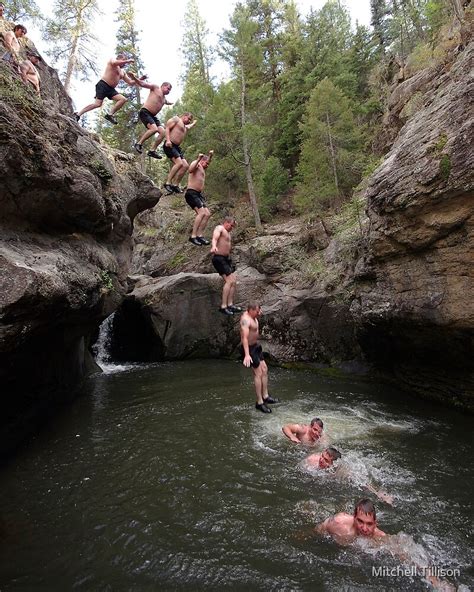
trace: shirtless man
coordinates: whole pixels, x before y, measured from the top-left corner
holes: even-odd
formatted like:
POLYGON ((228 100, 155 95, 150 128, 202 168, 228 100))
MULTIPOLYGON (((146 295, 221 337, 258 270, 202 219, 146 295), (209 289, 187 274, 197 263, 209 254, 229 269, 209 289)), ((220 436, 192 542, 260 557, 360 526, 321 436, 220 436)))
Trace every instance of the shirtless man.
MULTIPOLYGON (((323 470, 327 469, 333 466, 334 462, 342 456, 340 452, 333 447, 328 447, 320 453, 311 454, 303 461, 308 468, 315 468, 323 470)), ((381 501, 393 506, 394 497, 373 487, 372 485, 367 484, 362 487, 375 494, 381 501)), ((339 466, 336 470, 336 475, 340 477, 350 479, 350 474, 345 466, 339 466)))
POLYGON ((211 214, 210 210, 206 206, 202 192, 204 187, 206 171, 213 157, 214 151, 210 150, 207 156, 201 153, 199 154, 197 159, 192 162, 189 167, 187 189, 185 195, 185 199, 187 203, 196 213, 196 217, 194 222, 191 236, 188 241, 197 246, 208 245, 211 243, 203 237, 204 232, 211 214))
POLYGON ((9 31, 13 30, 14 24, 6 19, 4 18, 5 7, 4 3, 0 2, 0 35, 2 35, 8 31, 9 31))
POLYGON ((316 467, 320 469, 327 469, 331 467, 337 459, 341 459, 341 454, 338 450, 333 447, 328 447, 320 453, 316 453, 308 456, 305 460, 306 464, 311 467, 316 467))
POLYGON ((268 394, 268 368, 264 359, 262 348, 258 343, 259 333, 259 327, 258 318, 261 314, 261 306, 256 303, 252 303, 247 306, 247 311, 242 314, 240 321, 241 345, 241 355, 243 359, 243 365, 246 367, 252 367, 253 371, 256 394, 256 409, 265 413, 272 413, 268 405, 279 402, 268 394))
POLYGON ((21 62, 20 67, 19 67, 21 76, 23 80, 26 84, 31 83, 35 89, 38 94, 40 94, 40 82, 41 82, 39 73, 36 67, 39 63, 41 61, 41 57, 37 54, 27 50, 27 59, 21 62))
POLYGON ((148 83, 140 78, 137 78, 135 74, 129 73, 130 78, 132 78, 137 85, 150 91, 148 96, 143 106, 139 112, 139 117, 147 130, 134 145, 134 149, 142 155, 144 142, 150 137, 157 133, 158 135, 153 145, 152 149, 147 152, 148 156, 158 159, 163 158, 156 151, 165 136, 165 130, 156 116, 161 110, 164 105, 173 105, 165 99, 170 92, 173 86, 168 82, 164 82, 159 86, 155 84, 148 83))
POLYGON ((184 154, 180 147, 186 135, 188 130, 195 126, 197 121, 193 119, 193 115, 187 112, 179 116, 174 116, 167 121, 165 130, 166 140, 162 150, 173 163, 164 186, 165 190, 169 193, 182 193, 179 183, 189 167, 188 163, 184 158, 184 154))
POLYGON ((322 442, 327 440, 326 436, 323 433, 323 423, 321 419, 317 418, 313 418, 310 423, 310 425, 294 424, 287 424, 282 428, 283 434, 293 442, 298 444, 302 443, 312 445, 318 442, 322 442))
POLYGON ((230 316, 237 312, 241 312, 242 308, 234 306, 233 302, 236 285, 235 267, 230 257, 231 245, 231 237, 230 233, 236 224, 234 217, 229 216, 224 219, 222 224, 215 227, 212 238, 211 251, 213 255, 212 260, 213 265, 217 272, 223 277, 224 281, 222 296, 222 302, 219 311, 224 314, 230 316))
POLYGON ((133 58, 127 59, 125 53, 119 53, 116 57, 109 60, 101 80, 96 85, 96 90, 95 101, 74 114, 77 122, 83 114, 90 111, 101 107, 104 99, 107 98, 116 102, 109 113, 104 115, 105 119, 113 124, 117 124, 118 122, 114 115, 126 102, 127 98, 118 92, 114 87, 123 79, 128 85, 135 85, 135 81, 121 68, 125 65, 134 62, 133 58))
POLYGON ((356 538, 361 537, 378 541, 389 549, 393 556, 398 556, 402 561, 410 564, 420 570, 420 575, 430 582, 435 589, 446 592, 455 592, 456 588, 449 583, 429 574, 429 567, 420 565, 417 561, 413 561, 404 551, 398 548, 390 548, 391 540, 397 538, 387 534, 378 528, 376 518, 376 513, 374 504, 368 499, 362 499, 356 504, 353 516, 344 512, 336 514, 315 527, 314 531, 319 534, 329 534, 338 542, 342 544, 347 544, 353 542, 356 538))
POLYGON ((7 51, 3 54, 2 59, 10 63, 16 68, 18 68, 20 61, 20 55, 21 46, 19 42, 27 33, 27 28, 20 24, 17 24, 12 31, 10 30, 3 34, 3 41, 7 51))
POLYGON ((323 534, 329 534, 341 542, 352 542, 356 537, 360 536, 372 538, 380 538, 387 535, 377 527, 376 514, 375 508, 372 502, 368 499, 362 499, 356 504, 353 516, 344 512, 339 513, 334 516, 327 519, 323 522, 315 527, 315 532, 323 534))

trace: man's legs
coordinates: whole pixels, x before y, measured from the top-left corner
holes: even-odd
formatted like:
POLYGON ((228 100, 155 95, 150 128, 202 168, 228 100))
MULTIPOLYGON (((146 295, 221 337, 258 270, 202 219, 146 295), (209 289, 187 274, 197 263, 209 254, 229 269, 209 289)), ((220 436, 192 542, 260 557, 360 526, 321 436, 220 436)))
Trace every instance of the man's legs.
POLYGON ((233 298, 235 290, 236 284, 236 277, 234 273, 229 274, 231 275, 224 276, 224 284, 222 296, 222 303, 221 308, 226 308, 233 303, 233 298))
POLYGON ((202 236, 208 220, 210 216, 210 212, 207 208, 203 207, 199 208, 194 208, 196 213, 196 217, 193 226, 192 233, 191 237, 202 236))
POLYGON ((154 124, 147 124, 147 128, 148 128, 140 138, 138 142, 141 145, 150 137, 159 131, 158 125, 154 124))
POLYGON ((88 105, 78 112, 77 111, 77 116, 81 117, 83 114, 97 108, 101 107, 103 102, 103 99, 95 99, 94 103, 92 103, 88 105))
POLYGON ((128 99, 124 96, 120 94, 118 94, 114 96, 113 95, 112 99, 115 103, 112 107, 109 113, 109 115, 113 116, 127 101, 128 99))
POLYGON ((261 389, 262 387, 261 393, 264 401, 269 395, 268 392, 268 368, 265 361, 262 360, 259 365, 259 369, 261 369, 261 389))
POLYGON ((173 157, 172 159, 173 165, 170 170, 166 181, 167 184, 172 184, 172 182, 174 178, 177 173, 181 168, 182 167, 183 159, 179 157, 173 157))
MULTIPOLYGON (((206 207, 200 209, 205 211, 202 212, 202 217, 200 222, 197 228, 196 229, 197 236, 198 236, 202 237, 203 235, 211 214, 210 210, 206 207)), ((195 224, 197 221, 196 219, 195 224)), ((194 227, 193 230, 194 232, 194 227)))
POLYGON ((155 126, 157 130, 158 134, 158 135, 152 148, 153 151, 157 151, 156 150, 163 140, 165 136, 165 129, 161 126, 155 126))
POLYGON ((181 165, 180 169, 178 169, 174 176, 175 183, 174 184, 178 186, 181 180, 187 171, 189 167, 188 163, 185 159, 181 159, 181 165))
POLYGON ((253 369, 254 378, 254 382, 256 394, 256 402, 259 406, 263 404, 262 385, 262 363, 260 363, 258 367, 253 369))

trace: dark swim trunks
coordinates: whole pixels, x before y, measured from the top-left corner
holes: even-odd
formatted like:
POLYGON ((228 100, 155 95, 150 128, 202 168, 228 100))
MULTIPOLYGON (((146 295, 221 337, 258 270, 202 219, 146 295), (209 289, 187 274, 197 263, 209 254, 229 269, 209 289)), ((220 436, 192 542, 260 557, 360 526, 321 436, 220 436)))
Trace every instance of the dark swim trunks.
POLYGON ((230 257, 226 256, 218 255, 213 255, 212 260, 213 265, 217 272, 221 275, 227 276, 232 274, 235 270, 235 266, 232 261, 230 257))
POLYGON ((184 158, 184 153, 181 149, 179 145, 172 143, 172 147, 168 147, 165 142, 163 145, 163 151, 166 155, 167 157, 171 159, 176 158, 184 158))
POLYGON ((95 98, 101 100, 107 97, 107 98, 111 99, 120 93, 117 90, 101 79, 96 85, 96 94, 95 98))
POLYGON ((196 208, 200 209, 206 207, 205 203, 204 198, 200 192, 190 188, 188 188, 185 194, 185 199, 187 203, 193 210, 196 208))
POLYGON ((140 120, 145 126, 147 129, 149 124, 153 125, 160 126, 160 122, 150 111, 145 108, 141 108, 139 112, 139 118, 140 120))
MULTIPOLYGON (((253 368, 258 368, 261 361, 264 361, 264 356, 263 351, 261 345, 257 344, 249 345, 249 353, 252 359, 251 366, 253 368)), ((240 346, 240 355, 243 362, 245 355, 244 350, 242 346, 240 346)))

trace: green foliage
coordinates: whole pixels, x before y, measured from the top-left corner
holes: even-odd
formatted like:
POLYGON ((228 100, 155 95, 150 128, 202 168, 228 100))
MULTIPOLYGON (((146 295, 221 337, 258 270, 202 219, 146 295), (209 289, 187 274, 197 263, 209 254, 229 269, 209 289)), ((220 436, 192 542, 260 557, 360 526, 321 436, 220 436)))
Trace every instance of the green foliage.
POLYGON ((267 220, 274 211, 279 199, 285 192, 288 188, 289 179, 288 172, 282 166, 279 160, 274 156, 270 156, 265 162, 265 164, 262 175, 260 177, 260 208, 263 218, 267 220))
POLYGON ((99 160, 95 159, 89 162, 89 166, 100 179, 102 182, 107 183, 113 178, 113 175, 107 167, 99 160))
MULTIPOLYGON (((138 112, 141 107, 140 87, 136 86, 128 86, 125 82, 121 81, 116 89, 129 99, 117 114, 118 125, 104 125, 103 119, 99 117, 97 131, 107 143, 113 147, 125 151, 129 151, 137 135, 138 112)), ((116 16, 119 27, 117 34, 116 54, 123 53, 134 60, 130 67, 133 72, 139 76, 143 73, 143 65, 140 54, 140 39, 135 23, 135 0, 119 0, 116 16)))
POLYGON ((0 100, 5 102, 13 106, 22 113, 22 117, 35 122, 39 123, 44 114, 44 107, 41 99, 37 94, 32 92, 23 82, 17 73, 12 70, 7 62, 0 60, 0 100))
POLYGON ((435 151, 437 152, 441 152, 444 148, 448 140, 447 134, 443 133, 438 137, 438 139, 434 147, 435 151))
POLYGON ((43 37, 48 43, 47 55, 52 59, 54 65, 62 69, 62 78, 66 91, 68 91, 73 77, 79 75, 82 80, 88 80, 91 72, 98 73, 96 61, 98 39, 92 32, 94 24, 100 15, 97 0, 55 0, 52 19, 47 19, 43 27, 43 37))
POLYGON ((449 156, 450 155, 444 154, 441 157, 440 162, 439 169, 442 179, 446 180, 449 178, 451 170, 451 160, 449 156))
POLYGON ((9 0, 8 2, 4 2, 5 6, 5 18, 10 21, 14 22, 16 24, 24 24, 24 21, 36 21, 41 21, 42 17, 40 9, 34 0, 9 0))
POLYGON ((166 266, 167 270, 172 271, 170 270, 176 269, 187 263, 188 259, 184 252, 177 252, 174 256, 167 261, 166 266))
POLYGON ((103 289, 107 290, 108 291, 114 289, 113 279, 112 272, 111 272, 107 270, 102 270, 99 274, 100 281, 102 285, 103 289))
POLYGON ((303 138, 301 158, 298 167, 298 178, 297 195, 295 201, 301 211, 326 209, 331 206, 338 207, 342 201, 350 196, 353 188, 360 182, 367 160, 364 150, 364 137, 354 117, 349 99, 327 78, 316 86, 311 95, 301 127, 303 138))

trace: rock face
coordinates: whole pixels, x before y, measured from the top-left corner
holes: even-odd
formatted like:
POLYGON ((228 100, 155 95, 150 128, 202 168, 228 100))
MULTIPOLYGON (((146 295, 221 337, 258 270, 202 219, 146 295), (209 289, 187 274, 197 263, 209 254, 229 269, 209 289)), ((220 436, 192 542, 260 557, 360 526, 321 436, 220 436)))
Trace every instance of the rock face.
MULTIPOLYGON (((472 69, 474 49, 471 44, 460 54, 451 66, 424 73, 417 78, 424 83, 425 91, 417 112, 408 119, 384 162, 371 178, 367 193, 370 228, 368 235, 369 248, 365 258, 357 265, 356 286, 357 299, 353 304, 352 312, 360 321, 360 341, 369 360, 383 368, 391 368, 400 382, 439 399, 447 399, 472 408, 474 389, 474 307, 472 297, 474 290, 474 239, 473 228, 474 168, 472 100, 474 93, 474 79, 466 74, 472 69)), ((392 102, 400 107, 402 92, 398 91, 392 102)))
MULTIPOLYGON (((158 275, 156 279, 140 276, 133 290, 127 297, 114 319, 115 348, 112 353, 117 359, 143 361, 179 359, 189 357, 231 357, 236 355, 236 348, 240 341, 238 317, 225 318, 218 312, 223 283, 212 267, 209 249, 192 247, 188 244, 177 246, 173 240, 163 244, 160 231, 154 235, 150 230, 145 233, 145 241, 151 236, 147 260, 142 259, 143 254, 135 261, 140 261, 139 270, 158 275), (173 273, 169 261, 180 261, 180 268, 187 272, 173 273)), ((323 364, 350 362, 362 356, 355 337, 355 327, 349 311, 349 303, 336 302, 321 288, 317 291, 315 287, 298 288, 291 270, 306 251, 322 250, 329 245, 325 229, 318 223, 307 229, 298 219, 288 222, 266 228, 263 235, 246 240, 236 235, 232 258, 237 266, 237 279, 236 302, 244 306, 251 301, 263 303, 263 315, 261 319, 262 339, 266 352, 277 363, 316 362, 323 364)), ((139 219, 153 223, 158 231, 163 216, 174 222, 174 216, 168 206, 160 203, 154 212, 145 212, 139 219)))
MULTIPOLYGON (((474 153, 472 149, 473 125, 472 113, 473 79, 466 75, 472 68, 472 45, 466 44, 464 50, 454 54, 442 64, 414 75, 394 88, 385 122, 395 128, 395 140, 383 163, 370 179, 365 195, 367 206, 367 225, 361 226, 358 250, 346 255, 345 271, 333 275, 332 285, 318 280, 303 289, 292 275, 292 265, 313 250, 321 252, 327 266, 336 268, 344 250, 336 237, 330 238, 325 226, 318 224, 308 232, 299 221, 265 229, 264 235, 246 240, 236 236, 234 254, 239 270, 243 267, 264 276, 250 290, 249 296, 264 303, 263 336, 265 348, 278 363, 304 361, 338 365, 356 360, 366 362, 412 391, 469 409, 473 409, 474 309, 472 302, 474 269, 472 220, 474 153)), ((187 247, 178 253, 168 244, 163 249, 160 245, 140 261, 140 271, 157 276, 171 276, 177 271, 212 273, 207 252, 191 257, 192 248, 187 247)), ((181 353, 170 343, 160 350, 160 357, 198 355, 207 339, 209 351, 218 344, 222 356, 234 349, 236 329, 222 333, 228 340, 218 340, 198 323, 193 329, 199 337, 194 348, 189 345, 181 353)), ((207 297, 201 296, 202 306, 215 308, 218 285, 202 278, 199 290, 207 290, 207 297)), ((161 303, 154 335, 163 335, 163 326, 177 321, 166 317, 161 303)), ((143 310, 150 293, 136 291, 134 296, 143 310)), ((164 290, 177 289, 177 280, 163 282, 164 290)), ((206 323, 215 323, 215 314, 206 311, 206 323)), ((237 291, 238 302, 245 303, 245 298, 237 291)), ((189 299, 184 310, 193 310, 189 299)), ((173 223, 179 225, 179 215, 173 223)))
POLYGON ((36 98, 4 65, 0 63, 0 211, 1 229, 0 252, 0 379, 2 383, 2 424, 0 428, 0 450, 4 452, 16 443, 31 426, 31 420, 63 400, 78 385, 93 363, 88 354, 90 337, 102 319, 117 306, 127 288, 126 279, 131 259, 133 219, 137 213, 156 204, 162 193, 135 167, 132 157, 122 153, 107 151, 97 138, 80 128, 73 119, 71 105, 54 72, 44 64, 39 65, 43 82, 43 101, 36 98))

